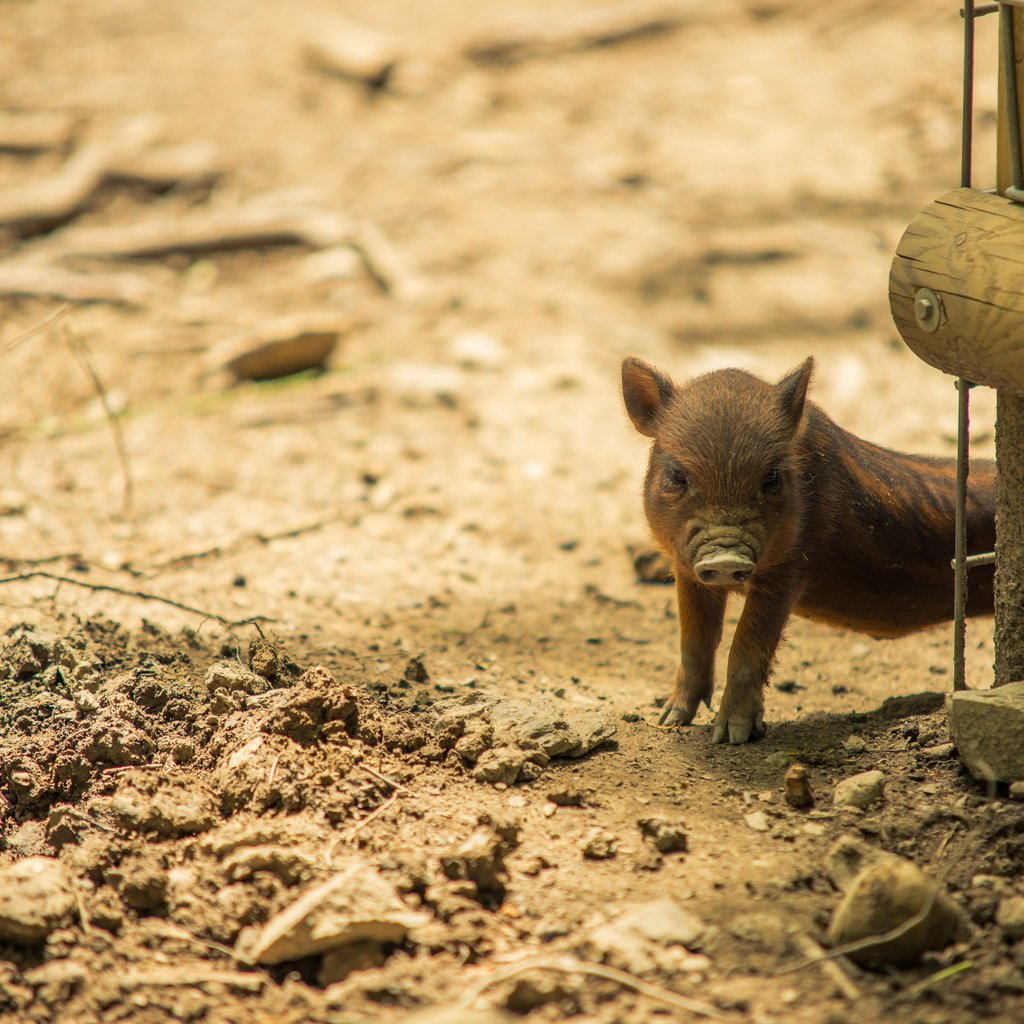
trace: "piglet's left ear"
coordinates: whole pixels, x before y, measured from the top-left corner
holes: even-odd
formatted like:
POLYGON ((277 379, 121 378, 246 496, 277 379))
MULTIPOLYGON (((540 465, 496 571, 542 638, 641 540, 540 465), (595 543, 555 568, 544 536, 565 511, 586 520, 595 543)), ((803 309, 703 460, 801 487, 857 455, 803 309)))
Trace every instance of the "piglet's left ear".
POLYGON ((813 357, 808 357, 803 363, 780 380, 776 386, 779 407, 795 431, 799 425, 803 412, 807 390, 810 382, 814 366, 813 357))

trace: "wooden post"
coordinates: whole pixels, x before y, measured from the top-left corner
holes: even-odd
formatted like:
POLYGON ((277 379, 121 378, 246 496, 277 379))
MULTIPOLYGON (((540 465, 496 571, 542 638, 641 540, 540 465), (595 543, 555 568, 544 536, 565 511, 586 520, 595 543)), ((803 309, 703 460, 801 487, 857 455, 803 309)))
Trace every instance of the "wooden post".
MULTIPOLYGON (((998 477, 997 562, 995 581, 995 685, 1024 679, 1024 395, 1001 388, 997 392, 996 452, 998 477)), ((1007 68, 1002 46, 1000 50, 997 163, 997 190, 1001 193, 1014 183, 1009 125, 1010 113, 1007 100, 1007 83, 1010 75, 1015 80, 1019 106, 1020 138, 1024 138, 1024 91, 1024 11, 1020 6, 1003 3, 1000 19, 1011 19, 1014 38, 1013 66, 1007 68)), ((1023 232, 1020 245, 1024 248, 1023 232)))

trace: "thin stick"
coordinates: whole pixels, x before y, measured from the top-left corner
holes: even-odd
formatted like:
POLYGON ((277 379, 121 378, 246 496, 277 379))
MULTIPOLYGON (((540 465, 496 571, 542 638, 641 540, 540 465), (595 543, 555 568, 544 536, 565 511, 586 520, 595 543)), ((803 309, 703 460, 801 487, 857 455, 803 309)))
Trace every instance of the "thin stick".
POLYGON ((70 312, 70 306, 66 304, 60 307, 47 319, 41 323, 31 328, 7 342, 0 349, 0 356, 7 354, 23 343, 40 334, 59 323, 70 312))
POLYGON ((276 620, 263 616, 255 616, 238 620, 232 620, 218 614, 158 595, 140 591, 130 590, 112 585, 92 583, 40 570, 35 570, 30 572, 0 577, 0 585, 38 578, 44 578, 98 592, 107 592, 138 599, 158 602, 205 618, 214 620, 223 625, 234 627, 251 624, 255 625, 258 621, 271 622, 276 620))
POLYGON ((409 789, 401 784, 391 779, 382 773, 368 765, 364 764, 360 767, 377 780, 387 785, 394 790, 409 793, 409 789))
POLYGON ((462 1005, 467 1007, 489 987, 532 970, 549 970, 589 975, 614 982, 671 1007, 711 1019, 728 1022, 734 1019, 710 1005, 678 994, 668 989, 647 982, 625 971, 605 965, 566 956, 555 959, 546 959, 526 961, 503 970, 498 970, 471 986, 461 1001, 462 1005))
POLYGON ((844 971, 839 964, 825 957, 825 950, 808 933, 802 932, 797 934, 796 939, 797 944, 806 957, 820 963, 823 971, 846 999, 852 1002, 861 999, 861 991, 844 971))
POLYGON ((65 340, 83 370, 92 381, 104 409, 112 434, 122 473, 123 483, 122 516, 126 518, 131 515, 134 493, 134 484, 130 466, 130 462, 119 417, 113 409, 105 386, 99 375, 85 339, 77 335, 66 327, 64 333, 65 340))

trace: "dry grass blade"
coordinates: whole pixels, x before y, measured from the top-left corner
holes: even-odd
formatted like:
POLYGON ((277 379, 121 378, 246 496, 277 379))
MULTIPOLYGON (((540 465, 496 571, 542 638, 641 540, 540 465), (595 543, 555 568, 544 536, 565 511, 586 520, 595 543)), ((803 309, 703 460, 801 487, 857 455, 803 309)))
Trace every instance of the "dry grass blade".
POLYGON ((0 346, 0 356, 6 355, 19 346, 60 323, 70 312, 70 306, 65 304, 58 308, 50 317, 0 346))

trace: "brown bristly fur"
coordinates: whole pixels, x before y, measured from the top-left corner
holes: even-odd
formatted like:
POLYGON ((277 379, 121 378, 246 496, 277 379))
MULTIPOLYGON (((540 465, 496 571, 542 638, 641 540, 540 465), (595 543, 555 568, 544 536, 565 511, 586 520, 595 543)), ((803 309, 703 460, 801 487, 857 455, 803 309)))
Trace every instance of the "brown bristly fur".
MULTIPOLYGON (((747 599, 730 651, 726 686, 716 721, 715 740, 742 742, 763 730, 763 694, 786 621, 792 613, 877 636, 898 636, 950 619, 953 613, 952 558, 954 544, 955 460, 902 454, 860 439, 834 423, 821 408, 805 399, 814 363, 810 359, 773 386, 742 370, 718 370, 678 387, 653 367, 631 357, 623 362, 623 395, 634 426, 653 440, 645 486, 645 511, 653 534, 673 565, 679 606, 681 663, 662 724, 689 724, 702 700, 710 705, 715 650, 720 642, 726 593, 742 589, 747 599), (741 571, 735 584, 704 568, 724 559, 741 571)), ((991 551, 995 542, 995 466, 978 459, 973 463, 968 508, 968 546, 972 552, 991 551)), ((969 613, 992 613, 993 572, 990 566, 970 573, 969 613)))

